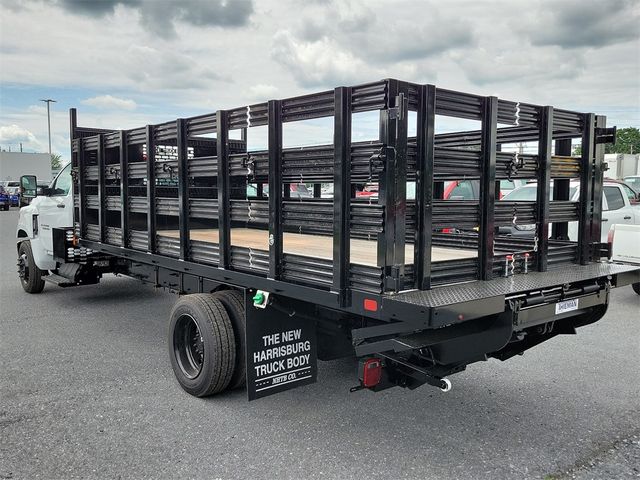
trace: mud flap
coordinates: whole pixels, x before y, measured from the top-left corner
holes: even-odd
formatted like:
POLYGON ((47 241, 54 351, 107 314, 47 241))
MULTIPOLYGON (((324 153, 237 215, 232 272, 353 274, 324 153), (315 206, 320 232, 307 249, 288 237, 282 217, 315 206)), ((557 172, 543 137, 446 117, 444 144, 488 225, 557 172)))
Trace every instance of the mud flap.
POLYGON ((246 328, 246 355, 247 375, 246 382, 249 401, 315 382, 317 378, 317 351, 316 328, 314 319, 297 311, 294 302, 286 301, 281 303, 272 297, 264 308, 256 307, 252 299, 254 291, 248 290, 245 296, 246 328))

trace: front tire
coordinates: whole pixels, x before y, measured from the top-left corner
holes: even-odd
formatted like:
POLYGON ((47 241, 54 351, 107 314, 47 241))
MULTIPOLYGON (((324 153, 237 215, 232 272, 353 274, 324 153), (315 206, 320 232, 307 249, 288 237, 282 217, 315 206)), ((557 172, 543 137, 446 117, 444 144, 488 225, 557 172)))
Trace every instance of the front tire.
POLYGON ((28 293, 36 294, 42 292, 44 288, 44 281, 42 278, 42 272, 36 265, 34 260, 31 246, 28 240, 20 243, 18 254, 18 272, 23 289, 28 293))
POLYGON ((636 294, 640 295, 640 282, 632 284, 632 287, 636 294))
POLYGON ((221 301, 210 294, 190 294, 178 300, 171 312, 168 339, 170 357, 173 370, 178 381, 186 392, 197 397, 203 397, 219 393, 227 389, 233 376, 236 360, 236 352, 235 337, 231 321, 221 301))

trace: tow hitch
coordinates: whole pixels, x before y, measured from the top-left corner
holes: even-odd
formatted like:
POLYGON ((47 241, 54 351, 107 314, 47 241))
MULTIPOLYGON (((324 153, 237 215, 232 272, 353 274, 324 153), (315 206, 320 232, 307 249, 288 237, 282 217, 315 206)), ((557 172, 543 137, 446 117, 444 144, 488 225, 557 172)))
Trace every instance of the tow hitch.
POLYGON ((359 379, 360 383, 350 389, 352 393, 366 388, 375 391, 380 391, 395 386, 399 386, 405 388, 414 389, 425 383, 438 388, 444 392, 450 391, 452 387, 450 379, 437 377, 427 370, 395 355, 380 353, 378 355, 384 358, 372 357, 359 360, 359 379))

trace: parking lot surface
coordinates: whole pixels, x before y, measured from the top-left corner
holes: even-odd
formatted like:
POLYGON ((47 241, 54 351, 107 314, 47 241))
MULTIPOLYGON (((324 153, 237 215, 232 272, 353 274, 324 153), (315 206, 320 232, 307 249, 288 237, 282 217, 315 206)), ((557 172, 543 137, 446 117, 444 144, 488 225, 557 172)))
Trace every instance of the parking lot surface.
POLYGON ((176 296, 127 278, 106 276, 100 285, 65 289, 48 284, 41 295, 24 294, 15 272, 15 229, 18 213, 0 211, 0 479, 117 478, 442 478, 446 479, 559 478, 637 478, 640 471, 640 297, 627 287, 613 291, 610 309, 603 320, 579 330, 578 336, 561 336, 505 363, 496 360, 470 365, 464 373, 450 377, 454 387, 448 394, 426 386, 414 391, 395 389, 376 394, 366 391, 348 393, 357 380, 353 360, 319 363, 318 383, 249 403, 242 390, 202 400, 185 394, 174 379, 168 358, 166 338, 168 315, 176 296))

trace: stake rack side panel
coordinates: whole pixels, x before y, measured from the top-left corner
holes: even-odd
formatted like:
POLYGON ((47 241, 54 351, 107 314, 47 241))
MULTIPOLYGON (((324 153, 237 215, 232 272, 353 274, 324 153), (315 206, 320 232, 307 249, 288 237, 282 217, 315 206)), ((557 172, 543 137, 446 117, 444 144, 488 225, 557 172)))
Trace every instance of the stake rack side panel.
POLYGON ((250 282, 253 277, 262 285, 298 285, 324 291, 337 306, 359 308, 358 298, 472 280, 486 280, 506 274, 522 274, 530 268, 542 270, 566 263, 591 262, 601 196, 601 167, 596 158, 596 127, 603 128, 605 118, 580 113, 480 96, 392 79, 242 107, 131 130, 114 132, 78 127, 72 110, 72 156, 76 196, 74 206, 78 234, 85 240, 119 247, 125 257, 129 249, 153 255, 155 263, 165 257, 181 260, 187 269, 197 265, 212 278, 250 282), (284 123, 333 117, 334 144, 289 147, 282 144, 284 123), (353 113, 379 111, 379 137, 373 141, 352 141, 353 113), (500 201, 501 181, 537 180, 537 201, 500 201), (296 234, 328 239, 328 256, 312 251, 287 251, 286 244, 296 234), (268 149, 261 151, 247 151, 247 129, 259 126, 268 127, 268 149), (438 133, 439 120, 445 117, 475 121, 481 129, 438 133), (445 187, 464 180, 474 184, 476 198, 445 198, 445 187), (374 245, 374 260, 369 263, 358 258, 352 246, 359 241, 374 245), (534 225, 534 235, 519 237, 501 234, 501 228, 515 225, 534 225), (243 231, 266 234, 263 246, 250 245, 237 238, 243 231), (581 202, 572 201, 569 195, 571 179, 580 179, 581 202), (295 184, 311 184, 312 197, 293 196, 295 184), (524 152, 509 148, 524 142, 538 142, 537 151, 524 152), (571 138, 582 141, 582 158, 571 157, 571 138), (354 193, 371 184, 378 187, 377 195, 364 198, 354 193), (578 221, 579 238, 567 239, 567 223, 578 221), (332 184, 332 196, 322 197, 322 185, 332 184), (450 252, 447 259, 433 257, 439 251, 450 252), (231 139, 232 130, 241 130, 240 140, 231 139), (552 222, 551 237, 547 240, 547 223, 552 222))

